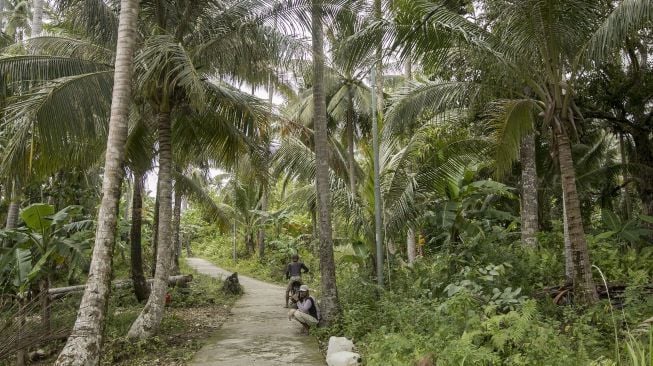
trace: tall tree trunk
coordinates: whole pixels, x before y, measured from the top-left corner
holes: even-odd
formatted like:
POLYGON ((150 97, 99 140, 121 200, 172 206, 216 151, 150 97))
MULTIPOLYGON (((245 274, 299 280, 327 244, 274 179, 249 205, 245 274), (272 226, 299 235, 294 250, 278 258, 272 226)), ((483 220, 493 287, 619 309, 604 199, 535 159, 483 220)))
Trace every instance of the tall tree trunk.
POLYGON ((158 233, 159 223, 160 197, 157 190, 157 194, 155 200, 152 229, 152 253, 151 272, 151 276, 154 277, 156 272, 156 267, 158 251, 158 243, 159 231, 158 233))
POLYGON ((575 169, 573 163, 571 144, 567 135, 562 126, 554 126, 554 130, 558 152, 559 163, 564 199, 566 222, 568 229, 571 244, 573 267, 573 282, 575 298, 578 303, 585 304, 591 304, 598 301, 598 296, 592 276, 590 258, 584 231, 580 206, 580 202, 576 187, 576 182, 575 169))
MULTIPOLYGON (((632 172, 637 175, 637 186, 639 197, 642 203, 642 213, 646 215, 653 216, 653 174, 650 169, 653 169, 653 143, 646 133, 639 131, 632 134, 635 147, 635 157, 634 162, 645 166, 649 169, 637 169, 632 172)), ((653 225, 650 226, 653 230, 653 225)))
POLYGON ((111 254, 114 245, 121 188, 124 172, 122 167, 127 136, 128 109, 131 102, 131 92, 133 57, 137 32, 138 0, 122 0, 120 13, 111 110, 109 125, 109 134, 106 149, 102 200, 98 215, 98 223, 94 247, 86 289, 81 301, 76 321, 66 344, 55 364, 60 365, 99 365, 110 287, 112 260, 111 254))
POLYGON ((145 279, 143 268, 142 253, 142 204, 143 178, 143 174, 139 172, 134 172, 134 179, 132 199, 131 230, 130 229, 131 267, 131 274, 134 290, 134 294, 139 302, 145 301, 149 295, 149 287, 145 279))
POLYGON ((181 208, 181 204, 182 198, 181 190, 175 189, 174 201, 173 218, 172 224, 173 228, 173 236, 172 238, 174 251, 173 256, 172 266, 170 274, 172 275, 176 275, 180 273, 179 264, 179 258, 181 254, 180 229, 181 208))
MULTIPOLYGON (((385 104, 384 97, 384 89, 383 48, 382 35, 379 33, 375 52, 376 86, 377 112, 380 117, 379 120, 383 120, 382 116, 383 116, 385 104)), ((374 0, 374 15, 376 20, 381 21, 383 20, 382 0, 374 0)))
MULTIPOLYGON (((266 234, 266 230, 264 226, 261 226, 258 231, 257 239, 258 253, 260 259, 265 258, 266 234)), ((267 212, 268 208, 269 183, 266 178, 262 181, 261 204, 261 211, 267 212)), ((271 121, 273 114, 273 98, 275 89, 272 83, 271 75, 268 79, 268 120, 271 121)), ((270 160, 270 138, 268 130, 264 130, 264 139, 266 147, 265 151, 264 160, 265 169, 266 173, 269 172, 270 160)), ((275 27, 277 23, 277 19, 275 17, 275 27)))
MULTIPOLYGON (((380 168, 379 152, 380 146, 379 133, 382 124, 384 111, 383 78, 383 50, 382 35, 379 33, 376 49, 376 58, 375 67, 376 73, 372 73, 374 80, 371 82, 376 84, 375 92, 376 106, 376 114, 373 107, 373 124, 372 128, 373 140, 374 182, 375 233, 376 247, 376 254, 377 282, 379 286, 384 287, 383 273, 384 253, 383 247, 384 241, 383 198, 381 194, 380 183, 380 168)), ((377 21, 382 21, 382 7, 381 0, 374 0, 374 14, 377 21)))
POLYGON ((130 217, 132 209, 133 199, 133 192, 134 188, 133 188, 130 183, 128 179, 127 181, 127 185, 125 193, 125 205, 124 209, 123 218, 126 221, 130 221, 130 217))
POLYGON ((413 228, 408 228, 407 233, 407 257, 409 265, 411 265, 415 262, 416 256, 416 239, 415 232, 413 228))
MULTIPOLYGON (((407 231, 407 255, 408 263, 412 266, 416 259, 417 254, 416 249, 416 235, 414 229, 409 227, 407 231)), ((409 54, 405 62, 404 67, 404 75, 407 81, 411 81, 413 76, 412 67, 412 61, 409 54)))
POLYGON ((159 175, 158 180, 157 193, 160 202, 159 211, 158 238, 157 249, 156 272, 148 301, 138 318, 133 323, 128 333, 129 338, 149 338, 157 333, 164 315, 165 297, 168 287, 167 282, 171 268, 173 251, 171 234, 172 204, 172 166, 171 115, 169 110, 158 113, 159 175))
POLYGON ((573 256, 572 245, 569 233, 569 227, 567 219, 568 215, 567 212, 566 195, 564 191, 562 192, 563 214, 563 233, 564 247, 565 269, 565 278, 567 283, 573 283, 573 275, 574 271, 573 260, 573 256))
POLYGON ((245 245, 248 255, 250 256, 254 253, 255 249, 255 244, 253 239, 253 235, 254 234, 247 232, 244 237, 245 245))
POLYGON ((51 327, 51 314, 50 297, 48 293, 50 286, 50 276, 46 275, 40 282, 39 287, 41 306, 41 327, 44 334, 49 334, 51 327))
MULTIPOLYGON (((264 258, 265 254, 265 238, 266 234, 265 229, 266 228, 262 227, 258 229, 258 236, 257 240, 258 248, 258 254, 260 259, 264 258)), ((267 213, 268 207, 268 188, 264 186, 261 198, 261 210, 267 213)))
POLYGON ((191 241, 190 237, 188 237, 184 236, 184 240, 186 244, 186 251, 187 257, 192 257, 193 253, 192 255, 191 241))
POLYGON ((12 183, 10 194, 10 203, 8 209, 6 224, 5 229, 12 229, 17 226, 20 208, 20 189, 17 184, 15 179, 12 183))
POLYGON ((313 0, 311 13, 312 19, 312 39, 313 73, 314 83, 313 88, 315 144, 316 176, 317 206, 319 226, 319 245, 322 303, 322 315, 324 322, 328 324, 334 321, 339 311, 339 304, 336 283, 334 254, 333 250, 332 227, 330 211, 330 201, 328 143, 326 112, 326 100, 324 88, 324 65, 325 59, 323 46, 324 42, 322 20, 322 0, 313 0))
POLYGON ((530 134, 522 138, 520 150, 520 159, 522 168, 521 173, 522 188, 521 195, 521 233, 522 245, 534 248, 538 245, 536 235, 539 227, 538 218, 538 192, 536 163, 535 146, 535 138, 534 134, 530 134))
POLYGON ((354 112, 353 99, 350 89, 349 94, 349 104, 347 112, 346 130, 347 150, 347 159, 349 179, 350 189, 352 196, 356 198, 356 168, 355 153, 354 122, 355 124, 354 117, 355 119, 354 112))
POLYGON ((43 0, 33 0, 32 10, 33 14, 32 23, 32 29, 31 36, 34 37, 40 36, 42 32, 43 16, 43 0))
POLYGON ((624 212, 626 220, 630 220, 632 217, 632 205, 628 181, 630 180, 630 177, 628 165, 628 159, 626 151, 626 143, 624 134, 619 134, 620 152, 622 164, 626 167, 624 168, 623 181, 623 185, 622 192, 624 207, 624 212))

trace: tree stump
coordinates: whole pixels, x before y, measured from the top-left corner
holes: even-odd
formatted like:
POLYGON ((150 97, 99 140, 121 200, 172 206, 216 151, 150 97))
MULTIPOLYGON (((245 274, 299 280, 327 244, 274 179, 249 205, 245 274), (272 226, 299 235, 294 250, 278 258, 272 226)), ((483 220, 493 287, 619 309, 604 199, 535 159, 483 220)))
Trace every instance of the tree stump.
POLYGON ((241 294, 243 293, 243 289, 239 282, 237 272, 234 272, 234 273, 226 278, 224 282, 222 287, 222 291, 227 294, 236 295, 241 294))

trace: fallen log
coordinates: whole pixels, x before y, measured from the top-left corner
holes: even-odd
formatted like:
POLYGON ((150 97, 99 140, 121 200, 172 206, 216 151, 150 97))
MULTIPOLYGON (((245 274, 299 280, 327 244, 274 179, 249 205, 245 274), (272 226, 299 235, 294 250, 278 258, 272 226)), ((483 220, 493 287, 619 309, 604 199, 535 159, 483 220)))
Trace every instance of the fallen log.
MULTIPOLYGON (((49 296, 55 298, 71 293, 84 291, 87 285, 78 285, 76 286, 72 286, 56 288, 52 288, 48 290, 49 296)), ((170 276, 168 279, 168 285, 172 287, 177 286, 183 286, 189 282, 191 282, 194 276, 190 275, 182 275, 170 276)), ((130 288, 134 283, 130 280, 120 280, 115 282, 111 285, 115 288, 130 288)), ((148 279, 146 283, 150 284, 153 282, 153 279, 148 279)))

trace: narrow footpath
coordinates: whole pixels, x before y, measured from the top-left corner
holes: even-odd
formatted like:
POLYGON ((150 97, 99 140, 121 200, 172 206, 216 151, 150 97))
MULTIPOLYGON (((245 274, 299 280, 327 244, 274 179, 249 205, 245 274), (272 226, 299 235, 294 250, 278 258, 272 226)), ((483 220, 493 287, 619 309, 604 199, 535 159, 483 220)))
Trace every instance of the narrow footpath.
MULTIPOLYGON (((234 305, 230 317, 210 340, 195 356, 190 365, 199 366, 266 366, 287 365, 322 366, 326 364, 314 337, 301 335, 300 331, 301 327, 296 321, 290 322, 287 317, 287 310, 283 306, 283 299, 285 288, 239 275, 239 279, 244 288, 245 293, 234 305)), ((187 263, 198 272, 218 278, 227 278, 231 273, 215 266, 206 260, 198 258, 188 258, 187 263)))

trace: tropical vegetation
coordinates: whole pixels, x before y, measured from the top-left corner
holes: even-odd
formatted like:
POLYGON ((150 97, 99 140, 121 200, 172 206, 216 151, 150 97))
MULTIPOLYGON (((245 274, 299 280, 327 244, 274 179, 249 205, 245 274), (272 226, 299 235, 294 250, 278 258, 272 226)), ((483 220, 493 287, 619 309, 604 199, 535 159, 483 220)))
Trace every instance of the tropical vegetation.
MULTIPOLYGON (((274 282, 283 282, 284 264, 297 252, 310 267, 309 285, 317 291, 323 321, 317 335, 322 341, 333 335, 354 338, 367 365, 502 364, 653 365, 653 3, 649 0, 70 0, 0 1, 0 216, 6 224, 0 232, 0 327, 12 336, 0 342, 0 356, 24 366, 42 346, 52 350, 51 361, 60 366, 132 361, 113 347, 133 343, 143 348, 171 327, 169 278, 187 270, 183 257, 201 256, 222 267, 274 282), (82 285, 83 294, 59 297, 57 290, 82 285), (129 316, 117 319, 112 309, 124 306, 129 316), (63 303, 77 314, 58 315, 63 303), (121 278, 130 290, 114 285, 121 278), (29 331, 38 322, 42 334, 29 331)), ((210 281, 204 278, 171 300, 179 313, 210 302, 206 298, 190 299, 210 281)), ((234 299, 211 295, 210 301, 230 306, 234 299)))

